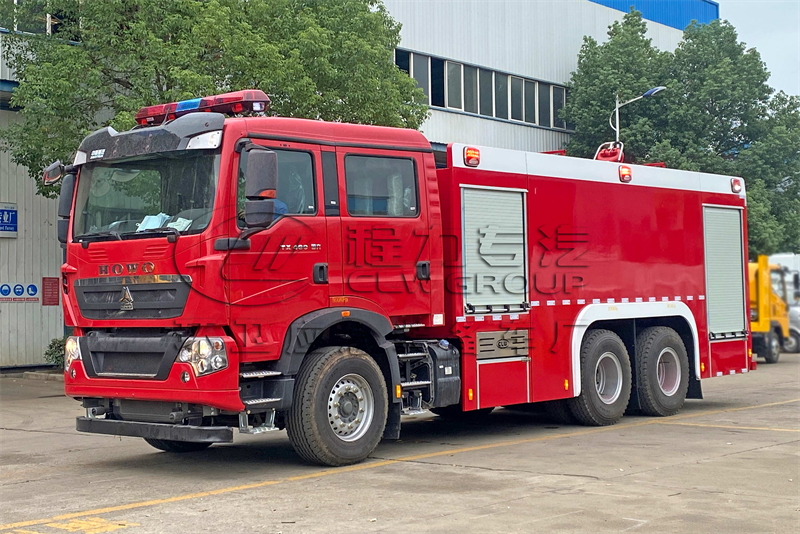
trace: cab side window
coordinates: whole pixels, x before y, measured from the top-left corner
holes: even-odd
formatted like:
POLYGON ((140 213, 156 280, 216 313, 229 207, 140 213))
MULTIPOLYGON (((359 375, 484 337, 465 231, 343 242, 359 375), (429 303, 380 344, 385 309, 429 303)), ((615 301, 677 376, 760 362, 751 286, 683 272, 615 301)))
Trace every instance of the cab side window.
MULTIPOLYGON (((316 209, 313 162, 311 153, 300 151, 272 149, 277 155, 278 163, 278 181, 276 195, 276 212, 280 215, 310 215, 316 213, 316 209)), ((244 176, 240 174, 238 178, 237 193, 237 205, 238 223, 240 227, 244 227, 244 217, 245 189, 244 176)))
POLYGON ((347 155, 345 159, 345 171, 348 212, 350 216, 413 217, 418 216, 418 196, 416 171, 413 159, 388 157, 347 155))

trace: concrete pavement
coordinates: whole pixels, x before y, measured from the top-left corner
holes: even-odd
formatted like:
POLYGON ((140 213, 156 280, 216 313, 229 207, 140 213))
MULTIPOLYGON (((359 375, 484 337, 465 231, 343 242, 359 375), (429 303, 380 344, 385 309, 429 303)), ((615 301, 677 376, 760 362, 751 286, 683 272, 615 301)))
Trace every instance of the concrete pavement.
POLYGON ((431 415, 405 419, 401 441, 383 443, 366 463, 346 468, 328 469, 305 465, 293 452, 284 431, 258 436, 236 436, 234 443, 187 455, 160 453, 139 439, 77 434, 73 418, 81 413, 78 403, 62 396, 61 383, 7 378, 0 378, 0 531, 47 534, 59 532, 277 532, 637 532, 800 532, 800 355, 783 355, 777 365, 760 364, 757 372, 704 381, 704 401, 688 401, 680 415, 665 419, 626 416, 618 426, 597 428, 556 425, 538 415, 508 409, 496 410, 486 424, 449 423, 431 415))

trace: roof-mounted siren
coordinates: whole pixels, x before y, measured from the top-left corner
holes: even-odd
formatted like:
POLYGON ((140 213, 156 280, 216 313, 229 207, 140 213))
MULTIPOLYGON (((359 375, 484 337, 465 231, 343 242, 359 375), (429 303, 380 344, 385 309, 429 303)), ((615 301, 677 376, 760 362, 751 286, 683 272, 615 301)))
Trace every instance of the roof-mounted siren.
POLYGON ((141 108, 136 114, 135 119, 139 126, 150 126, 159 125, 187 114, 197 112, 213 112, 234 115, 245 112, 265 112, 270 102, 269 98, 262 90, 244 90, 223 94, 170 103, 151 106, 141 108))
POLYGON ((600 145, 597 150, 594 157, 595 160, 606 161, 621 163, 624 158, 624 143, 617 141, 615 142, 607 142, 600 145))

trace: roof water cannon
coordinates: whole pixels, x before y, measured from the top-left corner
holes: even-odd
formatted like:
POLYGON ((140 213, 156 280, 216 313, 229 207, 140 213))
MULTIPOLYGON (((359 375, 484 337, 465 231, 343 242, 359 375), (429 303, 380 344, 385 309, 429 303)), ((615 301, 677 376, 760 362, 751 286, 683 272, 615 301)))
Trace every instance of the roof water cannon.
POLYGON ((145 107, 141 108, 135 115, 135 120, 139 126, 150 126, 159 125, 189 113, 200 112, 213 112, 233 115, 245 112, 265 112, 270 102, 269 98, 262 90, 243 90, 234 92, 182 101, 145 107))

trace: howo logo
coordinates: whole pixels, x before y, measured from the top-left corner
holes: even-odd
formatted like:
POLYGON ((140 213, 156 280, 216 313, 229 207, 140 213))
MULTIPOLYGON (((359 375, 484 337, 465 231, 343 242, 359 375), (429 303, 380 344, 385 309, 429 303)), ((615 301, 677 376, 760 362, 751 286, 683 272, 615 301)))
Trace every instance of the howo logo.
POLYGON ((154 264, 151 262, 146 262, 142 263, 133 263, 105 265, 99 265, 99 275, 119 275, 126 274, 131 275, 139 273, 148 274, 154 272, 155 268, 154 264))

